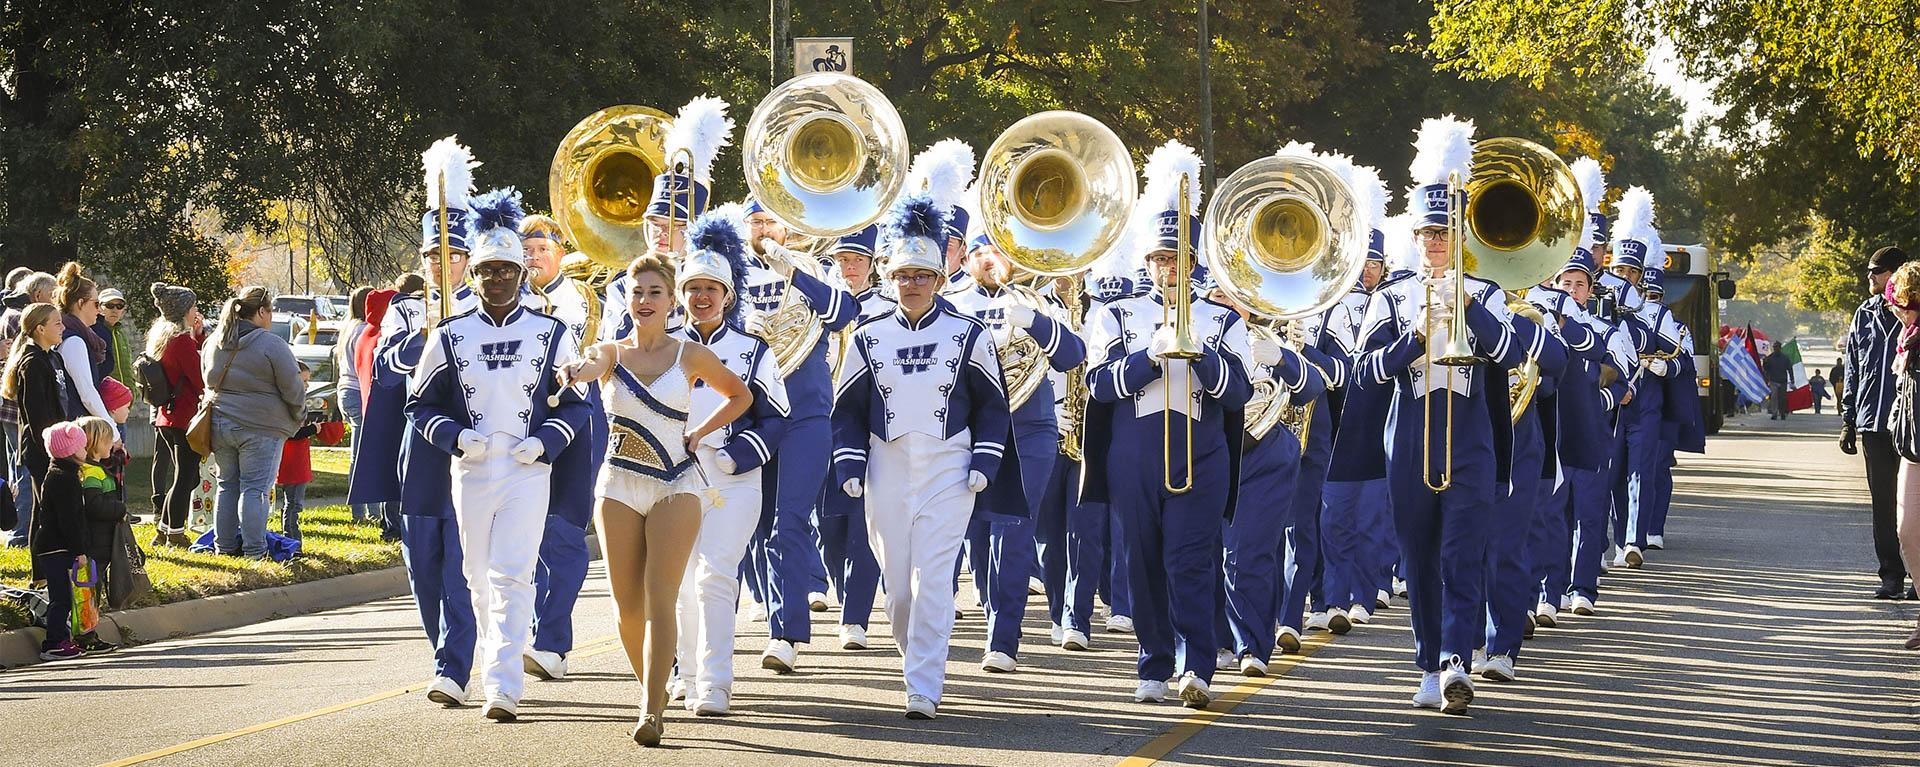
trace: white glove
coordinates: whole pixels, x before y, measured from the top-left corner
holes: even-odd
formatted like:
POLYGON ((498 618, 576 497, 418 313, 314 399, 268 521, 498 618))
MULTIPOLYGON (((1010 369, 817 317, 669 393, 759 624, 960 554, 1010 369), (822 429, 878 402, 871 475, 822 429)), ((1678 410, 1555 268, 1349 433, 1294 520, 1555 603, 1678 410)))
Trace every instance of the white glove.
POLYGON ((1003 297, 995 302, 997 308, 1003 309, 1006 321, 1010 326, 1022 329, 1030 329, 1035 320, 1036 313, 1032 307, 1022 302, 1003 297))
POLYGON ((794 259, 796 255, 782 245, 769 238, 762 238, 760 244, 769 268, 781 275, 783 279, 790 279, 795 269, 794 259))
POLYGON ((1292 322, 1287 325, 1286 339, 1297 348, 1303 348, 1314 345, 1309 337, 1308 327, 1302 322, 1292 322))
POLYGON ((968 487, 973 493, 978 493, 986 489, 989 483, 988 478, 981 472, 977 470, 973 470, 969 472, 968 483, 968 487))
POLYGON ((1278 365, 1282 359, 1282 349, 1281 345, 1269 339, 1256 336, 1250 340, 1250 344, 1253 358, 1257 365, 1265 366, 1278 365))
POLYGON ((1170 325, 1163 325, 1154 332, 1149 354, 1156 359, 1166 359, 1166 354, 1176 346, 1175 329, 1170 325))
POLYGON ((463 429, 457 437, 456 444, 461 454, 461 459, 478 460, 485 457, 488 449, 488 441, 485 436, 472 429, 463 429))
POLYGON ((843 492, 850 498, 858 498, 862 497, 864 490, 862 482, 859 478, 853 478, 845 481, 842 486, 843 492))
POLYGON ((1415 331, 1424 334, 1431 328, 1438 332, 1445 332, 1450 329, 1454 314, 1451 306, 1443 303, 1435 303, 1423 309, 1416 319, 1415 331))
POLYGON ((748 333, 764 339, 768 337, 769 332, 766 313, 756 310, 749 312, 745 324, 745 328, 748 333))
POLYGON ((1645 360, 1645 367, 1656 376, 1666 376, 1668 369, 1668 364, 1666 360, 1654 358, 1645 360))
POLYGON ((724 451, 717 451, 715 455, 715 464, 724 474, 733 475, 737 473, 738 467, 737 463, 729 454, 724 451))
POLYGON ((516 446, 511 449, 510 454, 519 464, 530 465, 536 462, 545 452, 546 448, 543 442, 535 437, 527 437, 519 442, 516 446))

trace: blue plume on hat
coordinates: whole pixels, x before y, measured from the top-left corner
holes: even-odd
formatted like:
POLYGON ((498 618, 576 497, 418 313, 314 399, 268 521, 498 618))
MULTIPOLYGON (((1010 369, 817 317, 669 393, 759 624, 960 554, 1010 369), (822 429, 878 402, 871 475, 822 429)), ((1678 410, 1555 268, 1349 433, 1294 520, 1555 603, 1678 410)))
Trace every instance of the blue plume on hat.
POLYGON ((885 231, 889 253, 887 268, 890 273, 909 267, 926 269, 945 274, 944 246, 947 222, 935 202, 925 193, 917 192, 904 198, 889 214, 885 231))
POLYGON ((492 190, 471 199, 471 205, 474 215, 473 221, 475 229, 482 232, 496 228, 505 227, 516 231, 526 214, 522 206, 522 194, 515 188, 510 186, 492 190))
POLYGON ((702 215, 693 222, 689 232, 690 253, 680 278, 682 282, 696 278, 712 279, 725 285, 732 296, 726 319, 733 324, 740 324, 744 311, 747 270, 746 246, 742 220, 737 216, 739 205, 731 204, 702 215))
POLYGON ((906 188, 924 190, 944 219, 949 237, 964 237, 966 224, 970 218, 964 207, 968 190, 973 180, 976 160, 974 151, 970 145, 958 139, 948 138, 937 142, 916 156, 909 171, 906 188))

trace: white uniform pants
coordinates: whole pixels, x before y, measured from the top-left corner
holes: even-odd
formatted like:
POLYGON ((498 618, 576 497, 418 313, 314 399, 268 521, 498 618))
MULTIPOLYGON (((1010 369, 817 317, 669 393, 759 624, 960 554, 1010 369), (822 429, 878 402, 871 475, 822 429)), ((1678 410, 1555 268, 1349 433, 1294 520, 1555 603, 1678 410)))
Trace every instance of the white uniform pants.
POLYGON ((520 464, 509 453, 521 439, 501 433, 489 435, 487 453, 479 459, 454 459, 451 489, 463 555, 463 569, 469 587, 478 634, 476 652, 486 695, 519 701, 524 688, 522 655, 529 644, 535 600, 534 573, 549 506, 551 466, 543 463, 520 464))
POLYGON ((907 693, 927 696, 937 703, 941 699, 954 615, 954 566, 972 514, 974 495, 967 486, 972 443, 967 431, 945 440, 913 432, 889 442, 871 440, 865 493, 868 536, 885 584, 885 608, 897 646, 902 654, 907 693))
POLYGON ((762 498, 761 472, 758 468, 740 475, 725 475, 714 462, 716 450, 703 446, 695 454, 713 490, 699 494, 702 510, 701 526, 677 602, 677 676, 693 685, 690 693, 700 697, 717 688, 731 692, 741 562, 761 516, 762 498), (716 506, 712 491, 717 491, 722 501, 716 506))

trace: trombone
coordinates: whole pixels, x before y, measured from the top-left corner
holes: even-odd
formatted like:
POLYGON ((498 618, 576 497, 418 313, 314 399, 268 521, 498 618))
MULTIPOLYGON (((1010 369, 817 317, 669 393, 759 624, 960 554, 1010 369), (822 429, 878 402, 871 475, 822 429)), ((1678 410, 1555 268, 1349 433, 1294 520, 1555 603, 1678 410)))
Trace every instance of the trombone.
MULTIPOLYGON (((1178 237, 1173 284, 1163 292, 1169 293, 1163 305, 1162 326, 1172 325, 1174 338, 1173 345, 1161 356, 1165 361, 1179 360, 1186 363, 1204 356, 1204 351, 1193 337, 1191 327, 1191 276, 1194 258, 1190 242, 1190 175, 1182 173, 1179 180, 1178 217, 1178 237)), ((1182 419, 1185 429, 1185 485, 1175 485, 1173 476, 1171 434, 1172 420, 1173 382, 1169 379, 1163 390, 1165 401, 1163 412, 1163 485, 1170 493, 1187 493, 1193 486, 1192 418, 1183 414, 1182 419)), ((1186 364, 1182 365, 1180 377, 1187 383, 1186 402, 1192 399, 1194 382, 1186 364)), ((1162 375, 1172 374, 1168 368, 1162 375)))
MULTIPOLYGON (((1426 359, 1426 380, 1430 382, 1433 364, 1447 366, 1450 392, 1455 367, 1482 362, 1467 342, 1465 277, 1469 271, 1504 288, 1523 290, 1546 279, 1570 256, 1584 223, 1584 208, 1575 178, 1566 164, 1550 151, 1528 140, 1504 137, 1483 140, 1473 145, 1472 174, 1463 180, 1457 172, 1449 176, 1447 225, 1453 298, 1453 315, 1445 348, 1437 352, 1431 348, 1432 325, 1430 313, 1425 331, 1430 346, 1426 359)), ((1442 492, 1451 486, 1453 446, 1453 398, 1449 392, 1445 417, 1444 464, 1436 480, 1431 471, 1433 408, 1427 405, 1422 443, 1423 481, 1432 492, 1442 492)), ((1429 282, 1426 286, 1427 305, 1432 305, 1437 289, 1429 282)))

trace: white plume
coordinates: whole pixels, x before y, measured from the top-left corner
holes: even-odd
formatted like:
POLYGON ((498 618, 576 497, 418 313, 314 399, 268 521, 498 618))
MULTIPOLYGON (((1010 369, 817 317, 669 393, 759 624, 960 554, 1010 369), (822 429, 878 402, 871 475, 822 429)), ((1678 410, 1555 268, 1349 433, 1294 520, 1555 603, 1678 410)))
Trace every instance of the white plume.
POLYGON ((1649 190, 1640 186, 1633 186, 1626 190, 1616 208, 1618 213, 1613 231, 1613 242, 1618 243, 1632 240, 1647 244, 1650 256, 1659 240, 1653 224, 1654 212, 1654 201, 1649 190))
POLYGON ((975 152, 969 144, 958 139, 949 138, 938 141, 915 157, 910 169, 906 187, 909 192, 924 189, 939 211, 946 215, 957 206, 963 205, 975 174, 975 152))
POLYGON ((1413 224, 1416 218, 1413 214, 1405 213, 1382 219, 1379 227, 1383 233, 1383 239, 1386 256, 1386 268, 1389 272, 1417 270, 1420 259, 1414 236, 1413 224))
POLYGON ((680 109, 663 144, 670 163, 676 151, 685 148, 691 155, 691 176, 697 181, 710 184, 713 162, 722 148, 728 145, 735 123, 726 114, 729 105, 721 99, 704 95, 694 98, 680 109))
POLYGON ((458 143, 457 136, 448 136, 433 143, 422 155, 426 193, 426 208, 436 209, 440 206, 439 191, 441 175, 444 171, 447 206, 451 209, 467 209, 474 190, 473 169, 481 165, 474 158, 470 149, 458 143))
POLYGON ((1463 184, 1470 174, 1472 151, 1472 138, 1475 128, 1472 120, 1463 120, 1451 114, 1424 120, 1414 143, 1416 154, 1408 169, 1415 187, 1445 183, 1452 172, 1457 172, 1463 184))
POLYGON ((1275 153, 1275 157, 1311 157, 1325 159, 1320 153, 1316 152, 1313 143, 1309 142, 1290 141, 1275 153))
POLYGON ((1113 245, 1092 264, 1088 277, 1090 283, 1105 278, 1132 278, 1141 263, 1140 254, 1136 249, 1138 233, 1136 226, 1124 226, 1113 245))
POLYGON ((1190 211, 1197 214, 1202 208, 1201 176, 1202 160, 1193 149, 1175 140, 1153 149, 1144 167, 1145 187, 1136 207, 1145 217, 1150 218, 1162 212, 1173 209, 1178 205, 1179 179, 1182 173, 1187 175, 1190 211))
POLYGON ((707 214, 725 219, 737 230, 742 241, 748 243, 750 251, 753 243, 748 242, 750 230, 745 220, 746 214, 745 204, 737 201, 732 201, 713 207, 707 214))
POLYGON ((1347 180, 1354 194, 1356 206, 1361 223, 1368 229, 1380 229, 1386 217, 1386 210, 1391 196, 1377 170, 1370 166, 1350 164, 1347 180))
POLYGON ((1575 177, 1587 213, 1597 213, 1601 210, 1606 190, 1606 183, 1603 170, 1598 161, 1590 157, 1582 157, 1574 162, 1569 168, 1575 177))

